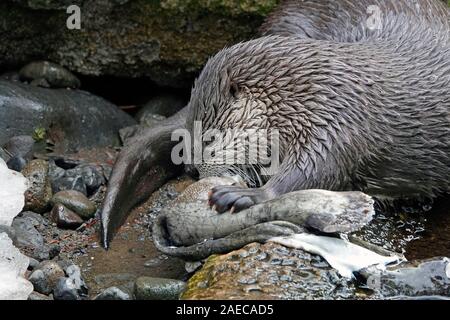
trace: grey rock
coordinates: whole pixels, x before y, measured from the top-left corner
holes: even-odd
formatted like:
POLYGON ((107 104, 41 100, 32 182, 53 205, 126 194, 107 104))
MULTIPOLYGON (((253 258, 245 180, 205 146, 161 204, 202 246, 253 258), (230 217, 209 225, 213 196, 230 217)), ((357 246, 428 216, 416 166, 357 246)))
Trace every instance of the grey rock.
POLYGON ((66 190, 72 190, 77 191, 87 196, 87 189, 82 177, 80 176, 70 177, 64 176, 60 178, 52 181, 52 188, 55 193, 66 190))
POLYGON ((2 158, 6 163, 11 157, 11 156, 7 151, 0 147, 0 158, 2 158))
POLYGON ((37 129, 45 132, 45 138, 50 139, 54 145, 54 150, 58 152, 76 151, 81 148, 88 148, 119 145, 118 129, 135 124, 135 120, 115 106, 103 99, 83 91, 60 89, 46 89, 0 80, 0 145, 6 143, 11 137, 21 135, 33 135, 37 129))
POLYGON ((136 280, 135 285, 134 292, 136 299, 141 300, 173 300, 178 299, 180 294, 186 288, 186 284, 182 281, 177 280, 160 278, 145 277, 141 277, 136 280))
POLYGON ((131 298, 129 294, 116 287, 111 287, 106 289, 94 298, 94 300, 131 300, 131 298))
POLYGON ((56 204, 53 208, 51 212, 51 220, 56 223, 59 228, 68 229, 75 229, 82 225, 83 219, 71 210, 67 209, 64 205, 60 204, 56 204))
POLYGON ((64 205, 67 208, 71 210, 77 214, 82 218, 86 220, 92 218, 96 212, 96 208, 94 204, 83 194, 77 191, 73 190, 64 190, 66 191, 61 191, 55 194, 52 199, 51 202, 53 205, 60 204, 64 205))
POLYGON ((40 79, 35 79, 30 82, 30 85, 37 87, 47 88, 51 88, 51 86, 46 79, 42 78, 38 78, 40 79))
POLYGON ((46 276, 43 271, 38 269, 39 270, 35 270, 29 277, 28 280, 33 284, 34 288, 34 290, 38 292, 46 295, 50 294, 53 290, 50 286, 49 282, 47 280, 46 276))
POLYGON ((27 163, 25 159, 23 157, 19 156, 14 156, 7 161, 7 165, 9 169, 19 172, 20 172, 23 170, 27 163))
POLYGON ((45 295, 35 291, 29 295, 28 300, 39 301, 44 301, 53 300, 53 296, 51 295, 45 295))
POLYGON ((38 292, 43 294, 48 295, 53 292, 56 287, 59 278, 66 276, 63 270, 55 261, 44 261, 38 265, 34 271, 30 274, 29 281, 34 285, 34 290, 38 292))
POLYGON ((24 252, 29 256, 39 261, 46 260, 50 259, 50 247, 44 244, 44 239, 43 237, 36 228, 39 224, 33 217, 29 216, 22 216, 14 219, 12 226, 15 231, 16 235, 16 245, 24 252))
POLYGON ((12 227, 4 225, 0 225, 0 233, 6 233, 8 236, 13 242, 13 244, 16 244, 17 240, 17 238, 16 231, 12 227))
POLYGON ((48 177, 48 171, 49 167, 47 161, 37 159, 29 162, 22 171, 22 174, 28 179, 30 186, 28 190, 26 191, 25 196, 26 203, 25 204, 25 210, 31 210, 35 212, 42 213, 46 212, 49 208, 49 203, 52 196, 52 192, 51 185, 50 181, 48 177))
POLYGON ((152 120, 155 114, 163 116, 168 117, 174 114, 186 105, 186 101, 178 96, 171 94, 166 94, 164 95, 156 96, 150 100, 140 109, 135 118, 142 124, 146 123, 148 119, 152 120))
POLYGON ((360 271, 361 275, 366 278, 367 287, 379 293, 384 297, 401 296, 417 297, 418 296, 445 296, 450 297, 450 259, 445 257, 414 261, 404 263, 382 270, 372 267, 367 268, 360 271))
POLYGON ((79 79, 66 69, 57 64, 46 61, 39 61, 35 62, 32 62, 23 67, 19 72, 21 80, 32 81, 41 81, 37 84, 44 87, 48 86, 54 88, 79 88, 81 84, 80 83, 79 79), (41 85, 45 82, 46 85, 41 85))
POLYGON ((29 263, 28 270, 35 270, 39 265, 39 261, 33 258, 29 257, 28 256, 29 260, 29 263))
POLYGON ((32 136, 28 135, 21 135, 19 136, 15 136, 10 139, 4 146, 4 149, 8 151, 12 156, 19 156, 25 158, 30 158, 32 153, 35 142, 35 141, 32 136))
POLYGON ((86 297, 88 293, 88 289, 83 279, 82 280, 81 272, 79 267, 75 265, 71 265, 66 268, 66 273, 67 277, 58 279, 56 287, 54 291, 54 300, 78 300, 82 299, 86 297))

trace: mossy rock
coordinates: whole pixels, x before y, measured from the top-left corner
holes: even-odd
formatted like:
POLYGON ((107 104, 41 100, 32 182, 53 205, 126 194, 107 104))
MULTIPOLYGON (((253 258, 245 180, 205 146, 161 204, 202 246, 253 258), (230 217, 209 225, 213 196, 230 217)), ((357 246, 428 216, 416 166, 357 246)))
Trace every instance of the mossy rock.
POLYGON ((191 82, 209 57, 224 47, 253 37, 267 14, 276 6, 278 0, 146 0, 74 1, 81 7, 81 30, 70 30, 65 26, 69 15, 64 10, 67 0, 10 0, 0 2, 0 18, 3 22, 0 29, 0 68, 18 68, 31 61, 40 59, 54 62, 80 74, 94 76, 149 77, 158 84, 176 87, 191 86, 191 82))

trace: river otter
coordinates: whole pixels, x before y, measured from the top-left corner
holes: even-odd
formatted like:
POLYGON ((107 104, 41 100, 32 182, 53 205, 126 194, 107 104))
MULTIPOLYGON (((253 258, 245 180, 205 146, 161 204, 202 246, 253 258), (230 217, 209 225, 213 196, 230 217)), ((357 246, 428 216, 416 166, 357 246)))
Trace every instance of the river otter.
MULTIPOLYGON (((218 212, 237 211, 294 190, 318 188, 332 190, 360 190, 381 199, 434 197, 450 190, 450 16, 448 8, 439 1, 378 0, 348 1, 307 0, 303 1, 284 1, 261 28, 262 37, 224 49, 208 61, 194 86, 189 104, 177 115, 138 138, 121 152, 112 175, 102 213, 103 244, 106 248, 111 238, 131 207, 157 188, 170 176, 170 148, 177 143, 169 141, 170 133, 176 128, 183 127, 192 130, 195 121, 200 121, 204 129, 249 128, 278 129, 280 136, 281 168, 264 185, 249 189, 233 186, 215 187, 210 194, 210 203, 218 212), (147 173, 159 171, 167 174, 157 174, 158 181, 149 181, 147 173)), ((248 180, 255 180, 238 166, 217 166, 204 163, 196 166, 201 175, 240 171, 248 180)), ((258 173, 258 163, 250 171, 258 173)))

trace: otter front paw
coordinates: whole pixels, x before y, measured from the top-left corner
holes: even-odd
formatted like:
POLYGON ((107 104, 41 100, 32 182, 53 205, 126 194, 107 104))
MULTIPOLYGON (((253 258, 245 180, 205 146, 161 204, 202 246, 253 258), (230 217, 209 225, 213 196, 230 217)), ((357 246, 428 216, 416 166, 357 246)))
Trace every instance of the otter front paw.
POLYGON ((250 188, 244 188, 237 186, 217 186, 212 189, 209 193, 209 205, 215 209, 218 213, 223 213, 229 210, 231 213, 238 212, 242 210, 250 207, 255 204, 260 203, 268 199, 266 192, 260 188, 248 189, 250 188))

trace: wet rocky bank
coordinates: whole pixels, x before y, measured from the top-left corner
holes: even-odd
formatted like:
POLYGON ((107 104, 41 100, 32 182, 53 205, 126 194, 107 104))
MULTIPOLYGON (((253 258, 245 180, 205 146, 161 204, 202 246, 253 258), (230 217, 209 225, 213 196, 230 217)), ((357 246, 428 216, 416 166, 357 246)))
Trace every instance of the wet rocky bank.
POLYGON ((23 289, 20 296, 33 300, 220 299, 389 299, 438 296, 444 299, 450 296, 450 266, 445 257, 450 257, 450 196, 443 197, 431 205, 416 204, 398 207, 393 213, 379 209, 372 221, 355 235, 371 244, 405 255, 409 262, 384 271, 364 270, 351 280, 342 277, 320 256, 273 243, 252 243, 226 254, 211 256, 201 263, 188 262, 162 254, 153 243, 151 228, 162 209, 195 181, 185 174, 165 184, 144 203, 133 211, 106 252, 99 244, 99 212, 117 154, 130 138, 173 114, 186 105, 194 79, 209 56, 225 46, 253 37, 262 20, 278 1, 274 0, 242 1, 163 0, 159 1, 129 0, 79 1, 84 27, 79 31, 65 29, 69 1, 60 0, 44 1, 7 0, 0 3, 0 106, 0 156, 11 172, 20 173, 29 182, 20 211, 9 223, 0 223, 1 244, 9 251, 0 251, 0 259, 13 256, 18 263, 14 267, 23 289))

